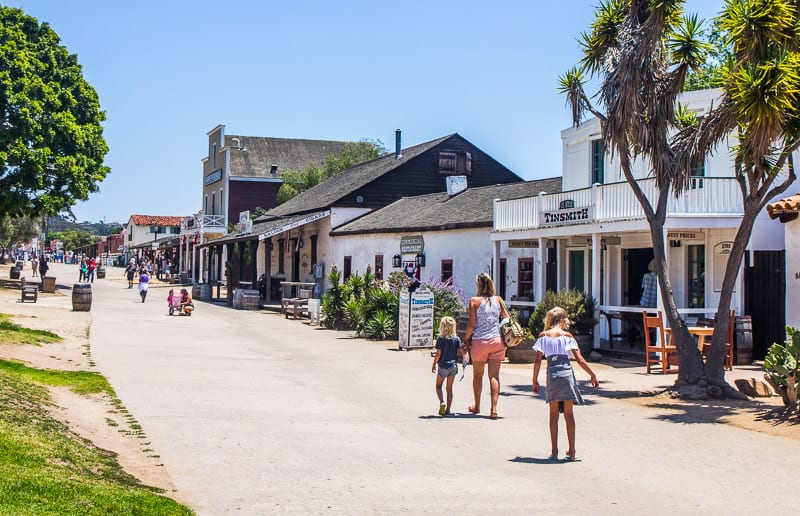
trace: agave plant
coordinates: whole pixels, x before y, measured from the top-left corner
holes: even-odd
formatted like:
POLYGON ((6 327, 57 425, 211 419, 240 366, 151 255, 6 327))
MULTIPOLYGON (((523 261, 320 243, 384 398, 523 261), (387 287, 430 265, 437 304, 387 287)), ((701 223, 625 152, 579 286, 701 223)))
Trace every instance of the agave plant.
POLYGON ((368 306, 365 299, 361 298, 350 298, 344 305, 345 322, 349 328, 355 330, 356 334, 360 336, 364 335, 364 326, 365 326, 368 314, 368 306))
POLYGON ((397 333, 397 326, 395 312, 387 312, 383 310, 377 310, 372 316, 366 324, 365 333, 367 337, 379 340, 385 340, 396 337, 397 333))

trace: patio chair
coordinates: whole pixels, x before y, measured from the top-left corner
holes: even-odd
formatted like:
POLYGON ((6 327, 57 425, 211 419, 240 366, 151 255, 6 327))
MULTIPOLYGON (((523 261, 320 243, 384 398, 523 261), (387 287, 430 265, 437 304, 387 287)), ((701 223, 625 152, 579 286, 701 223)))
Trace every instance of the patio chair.
MULTIPOLYGON (((733 369, 733 362, 734 348, 733 344, 735 336, 735 311, 731 309, 728 327, 725 338, 725 349, 724 368, 730 371, 733 369)), ((706 358, 710 350, 711 345, 710 338, 706 338, 703 343, 702 354, 704 359, 706 358)), ((714 321, 716 321, 716 315, 714 321)))
POLYGON ((649 316, 647 312, 643 310, 643 321, 645 345, 646 371, 649 375, 651 367, 651 363, 660 363, 662 375, 671 372, 677 372, 677 366, 671 367, 670 360, 671 355, 677 355, 677 347, 667 343, 662 317, 661 311, 658 311, 657 316, 649 316), (651 341, 651 329, 656 330, 658 342, 655 343, 651 341), (655 353, 659 354, 657 358, 650 356, 655 353))

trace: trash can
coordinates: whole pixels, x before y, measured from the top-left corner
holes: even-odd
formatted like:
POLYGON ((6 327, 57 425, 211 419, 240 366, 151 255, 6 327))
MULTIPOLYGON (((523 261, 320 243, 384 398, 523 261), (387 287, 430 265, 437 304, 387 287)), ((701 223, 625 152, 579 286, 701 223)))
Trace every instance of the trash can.
POLYGON ((751 315, 735 316, 735 353, 737 365, 748 365, 752 363, 753 359, 752 322, 751 315))
POLYGON ((90 311, 92 302, 92 295, 91 284, 74 284, 73 288, 72 297, 73 311, 90 311))
POLYGON ((42 280, 41 285, 41 291, 47 293, 54 293, 55 291, 56 277, 49 276, 45 276, 42 280))
POLYGON ((106 275, 106 271, 105 267, 101 268, 97 268, 96 273, 97 280, 98 279, 104 279, 106 275))
POLYGON ((10 279, 19 279, 20 277, 20 269, 15 266, 10 269, 10 279))

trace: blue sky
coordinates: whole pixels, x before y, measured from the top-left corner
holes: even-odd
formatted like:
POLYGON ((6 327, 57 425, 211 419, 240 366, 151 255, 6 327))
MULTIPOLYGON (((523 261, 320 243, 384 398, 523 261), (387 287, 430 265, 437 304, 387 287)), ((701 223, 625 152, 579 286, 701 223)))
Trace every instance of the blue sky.
MULTIPOLYGON (((125 2, 84 0, 3 1, 51 25, 71 53, 77 54, 87 80, 95 87, 109 119, 103 124, 110 149, 106 162, 113 170, 90 200, 73 208, 78 220, 125 222, 131 214, 188 215, 201 209, 202 159, 207 151, 207 131, 223 123, 228 134, 337 140, 380 139, 389 149, 394 146, 394 129, 402 129, 404 148, 456 131, 527 180, 562 175, 560 131, 571 124, 563 98, 556 93, 557 77, 579 60, 578 35, 588 28, 599 0, 523 1, 420 1, 380 2, 356 0, 324 1, 237 1, 177 0, 125 2)), ((723 0, 688 1, 685 6, 708 20, 722 7, 723 0)))

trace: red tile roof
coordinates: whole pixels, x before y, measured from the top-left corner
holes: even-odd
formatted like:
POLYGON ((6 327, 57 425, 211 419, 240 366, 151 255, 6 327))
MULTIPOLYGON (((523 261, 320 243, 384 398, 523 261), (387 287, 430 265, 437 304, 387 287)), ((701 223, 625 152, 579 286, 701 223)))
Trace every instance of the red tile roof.
POLYGON ((767 205, 767 211, 769 216, 773 219, 780 218, 781 222, 787 222, 798 217, 798 213, 800 213, 800 194, 795 195, 767 205))
POLYGON ((150 226, 154 225, 163 226, 180 226, 182 217, 178 216, 131 215, 131 219, 135 225, 145 225, 150 226))

